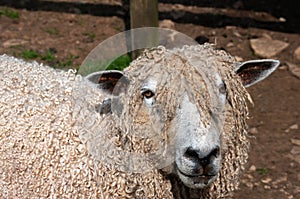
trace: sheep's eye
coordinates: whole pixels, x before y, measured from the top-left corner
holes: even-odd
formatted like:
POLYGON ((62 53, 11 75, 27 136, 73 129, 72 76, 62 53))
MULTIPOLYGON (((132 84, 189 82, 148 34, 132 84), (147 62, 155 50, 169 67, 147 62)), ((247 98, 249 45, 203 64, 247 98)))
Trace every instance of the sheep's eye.
POLYGON ((225 84, 221 84, 219 87, 219 92, 222 94, 226 94, 226 85, 225 84))
POLYGON ((150 90, 146 90, 142 92, 142 96, 146 98, 147 99, 148 99, 154 96, 154 93, 150 90))

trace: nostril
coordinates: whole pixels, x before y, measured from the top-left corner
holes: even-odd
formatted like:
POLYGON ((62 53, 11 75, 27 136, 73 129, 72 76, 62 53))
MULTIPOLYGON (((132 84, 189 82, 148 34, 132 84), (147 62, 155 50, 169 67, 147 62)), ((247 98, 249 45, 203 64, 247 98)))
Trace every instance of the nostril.
POLYGON ((185 153, 184 154, 185 157, 190 158, 194 158, 199 159, 199 150, 196 150, 191 147, 188 147, 185 153))
POLYGON ((212 156, 217 157, 220 155, 220 149, 221 148, 217 147, 216 148, 212 150, 210 154, 209 153, 208 158, 211 158, 212 156))
POLYGON ((207 154, 206 155, 200 152, 202 151, 198 150, 197 150, 191 147, 188 147, 183 155, 187 158, 191 159, 195 162, 199 163, 200 165, 204 166, 210 163, 213 159, 218 157, 220 154, 220 148, 217 146, 207 154))

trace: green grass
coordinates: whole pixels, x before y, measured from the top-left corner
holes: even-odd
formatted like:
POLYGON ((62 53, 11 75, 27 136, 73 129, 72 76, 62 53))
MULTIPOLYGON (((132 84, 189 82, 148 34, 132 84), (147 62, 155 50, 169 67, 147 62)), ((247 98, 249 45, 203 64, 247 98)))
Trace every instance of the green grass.
POLYGON ((50 28, 43 30, 50 35, 58 35, 59 33, 58 29, 56 27, 54 28, 50 28))
POLYGON ((124 31, 122 27, 116 26, 115 25, 114 29, 120 32, 123 31, 124 31))
POLYGON ((115 59, 107 60, 109 59, 99 60, 91 60, 84 63, 79 69, 78 73, 84 76, 100 70, 117 70, 121 71, 125 68, 129 66, 131 61, 131 57, 127 54, 125 54, 115 59))
POLYGON ((45 61, 50 62, 52 62, 56 59, 53 51, 49 50, 43 55, 42 54, 40 58, 45 61))
POLYGON ((27 50, 28 49, 24 50, 23 50, 20 55, 23 58, 28 60, 31 59, 40 59, 44 61, 51 62, 55 60, 55 57, 54 52, 53 52, 50 50, 49 49, 46 53, 42 54, 37 51, 31 49, 27 50))
POLYGON ((35 59, 36 60, 40 60, 45 61, 45 63, 55 68, 69 68, 74 65, 73 64, 74 60, 78 58, 78 56, 71 55, 67 58, 63 60, 57 60, 57 58, 55 56, 55 51, 54 51, 50 49, 44 53, 41 53, 37 51, 30 49, 31 50, 25 49, 27 50, 24 50, 20 53, 16 55, 22 57, 22 58, 27 60, 31 60, 35 59))
POLYGON ((29 59, 35 59, 40 57, 41 56, 37 51, 33 50, 29 49, 31 50, 26 50, 22 51, 20 56, 23 58, 28 60, 29 59))
POLYGON ((74 60, 78 58, 78 56, 70 55, 68 58, 62 61, 59 61, 52 67, 57 68, 68 68, 72 66, 73 66, 73 64, 74 60))
POLYGON ((269 173, 270 172, 268 168, 257 168, 257 170, 258 174, 263 175, 265 175, 269 173))
POLYGON ((114 60, 106 69, 107 70, 119 70, 121 71, 128 66, 129 66, 129 65, 131 61, 131 57, 127 54, 126 54, 124 55, 123 55, 114 60))
MULTIPOLYGON (((78 56, 70 55, 65 59, 61 60, 57 60, 55 56, 55 51, 54 51, 50 49, 46 52, 42 53, 38 51, 30 49, 24 49, 19 53, 15 55, 27 60, 32 60, 32 59, 45 61, 45 63, 56 68, 67 68, 74 67, 74 60, 78 58, 78 56)), ((118 70, 122 71, 125 68, 130 65, 131 60, 130 56, 127 54, 121 56, 116 59, 111 63, 109 65, 106 69, 109 70, 118 70)))
POLYGON ((89 39, 94 40, 96 36, 96 34, 94 33, 83 33, 83 35, 88 37, 89 39))
POLYGON ((2 15, 8 17, 12 19, 18 19, 19 17, 19 12, 6 8, 5 8, 1 10, 0 11, 0 16, 2 15))

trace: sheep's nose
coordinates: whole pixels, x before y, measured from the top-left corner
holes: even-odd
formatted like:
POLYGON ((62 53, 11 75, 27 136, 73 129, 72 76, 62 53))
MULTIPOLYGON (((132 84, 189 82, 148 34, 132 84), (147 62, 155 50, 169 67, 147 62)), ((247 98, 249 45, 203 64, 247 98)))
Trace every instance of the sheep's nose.
POLYGON ((206 167, 213 159, 218 157, 220 154, 220 149, 218 146, 214 148, 209 152, 207 153, 203 153, 201 150, 192 148, 193 147, 188 147, 185 152, 184 155, 186 158, 190 159, 194 162, 199 164, 203 167, 206 167))

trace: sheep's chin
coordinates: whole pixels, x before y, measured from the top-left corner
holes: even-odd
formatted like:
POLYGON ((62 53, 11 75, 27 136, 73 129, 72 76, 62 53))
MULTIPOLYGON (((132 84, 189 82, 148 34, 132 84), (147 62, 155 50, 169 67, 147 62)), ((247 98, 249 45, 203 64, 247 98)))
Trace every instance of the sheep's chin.
POLYGON ((188 187, 194 189, 202 189, 210 185, 217 177, 217 175, 208 175, 192 176, 186 175, 183 173, 178 169, 177 168, 177 173, 181 181, 188 187))

